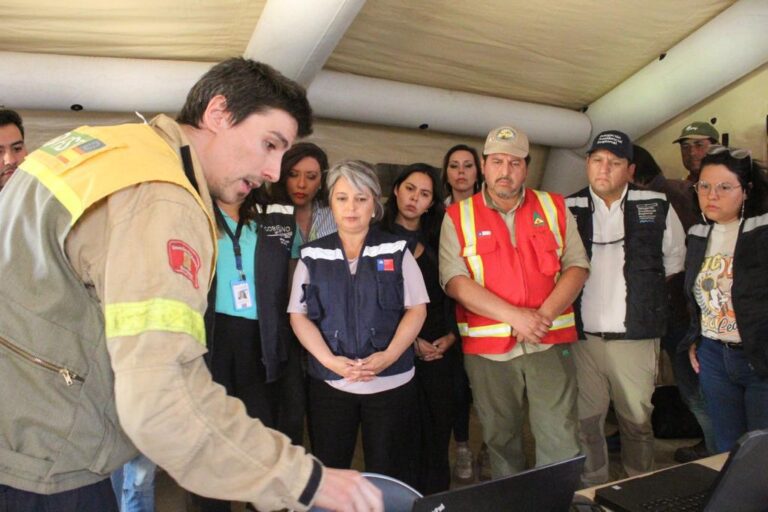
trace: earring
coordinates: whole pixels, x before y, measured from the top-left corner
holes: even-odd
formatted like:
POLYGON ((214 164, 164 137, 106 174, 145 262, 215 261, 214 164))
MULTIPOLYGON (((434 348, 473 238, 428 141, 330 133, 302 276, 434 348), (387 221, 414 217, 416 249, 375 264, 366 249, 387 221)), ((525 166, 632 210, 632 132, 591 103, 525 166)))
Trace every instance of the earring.
POLYGON ((703 221, 705 224, 709 224, 708 220, 702 210, 701 214, 703 221))
POLYGON ((745 201, 743 201, 741 206, 740 223, 740 224, 742 223, 744 219, 745 205, 745 201))

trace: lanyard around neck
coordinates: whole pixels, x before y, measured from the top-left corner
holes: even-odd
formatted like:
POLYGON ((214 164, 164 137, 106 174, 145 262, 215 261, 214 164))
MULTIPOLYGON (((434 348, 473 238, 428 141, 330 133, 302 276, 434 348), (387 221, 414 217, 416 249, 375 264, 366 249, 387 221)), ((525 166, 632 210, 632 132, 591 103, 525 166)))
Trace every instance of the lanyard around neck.
POLYGON ((240 243, 240 238, 244 222, 242 216, 239 220, 234 234, 226 221, 222 212, 218 205, 214 207, 216 214, 219 218, 225 232, 230 239, 233 245, 233 249, 235 257, 236 268, 240 276, 241 280, 245 280, 245 275, 242 263, 242 253, 240 243))

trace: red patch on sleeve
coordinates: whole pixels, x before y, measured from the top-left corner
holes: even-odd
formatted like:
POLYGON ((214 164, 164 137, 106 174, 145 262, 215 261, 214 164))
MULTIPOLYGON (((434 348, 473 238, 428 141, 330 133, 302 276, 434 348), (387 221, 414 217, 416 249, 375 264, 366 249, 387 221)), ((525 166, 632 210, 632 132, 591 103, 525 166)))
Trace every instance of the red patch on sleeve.
POLYGON ((199 256, 195 250, 191 248, 188 244, 180 240, 172 240, 168 240, 167 247, 170 268, 176 273, 180 274, 190 280, 195 288, 199 288, 198 273, 201 265, 199 256))

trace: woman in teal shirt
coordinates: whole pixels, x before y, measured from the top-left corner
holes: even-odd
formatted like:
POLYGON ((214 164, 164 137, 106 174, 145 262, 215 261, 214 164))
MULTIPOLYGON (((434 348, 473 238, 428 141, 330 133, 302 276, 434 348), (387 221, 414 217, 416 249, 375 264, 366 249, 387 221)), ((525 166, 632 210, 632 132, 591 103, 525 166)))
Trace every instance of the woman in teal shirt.
MULTIPOLYGON (((289 262, 294 245, 295 221, 292 206, 269 204, 262 189, 254 189, 241 204, 218 203, 215 209, 220 235, 218 242, 219 253, 215 281, 209 294, 209 308, 205 315, 208 349, 207 360, 214 380, 224 386, 229 394, 238 398, 243 402, 249 415, 260 420, 268 427, 283 431, 296 444, 302 444, 304 403, 298 343, 292 337, 287 315, 289 262)), ((229 503, 202 498, 201 512, 229 510, 229 503)))

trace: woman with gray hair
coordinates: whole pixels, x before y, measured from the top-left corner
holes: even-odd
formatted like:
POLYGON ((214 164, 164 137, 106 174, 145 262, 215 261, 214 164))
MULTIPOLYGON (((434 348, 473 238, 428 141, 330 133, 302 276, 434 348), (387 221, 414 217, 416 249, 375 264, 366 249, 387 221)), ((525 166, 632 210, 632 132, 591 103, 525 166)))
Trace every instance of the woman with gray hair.
POLYGON ((418 424, 413 345, 425 319, 428 296, 420 270, 405 241, 370 224, 382 217, 381 187, 374 171, 368 164, 358 161, 342 161, 331 168, 327 178, 330 206, 339 231, 304 245, 294 276, 288 311, 295 334, 309 353, 309 428, 312 451, 325 465, 338 468, 350 468, 358 432, 361 427, 366 470, 413 482, 418 424))

